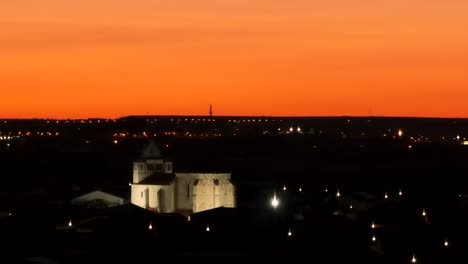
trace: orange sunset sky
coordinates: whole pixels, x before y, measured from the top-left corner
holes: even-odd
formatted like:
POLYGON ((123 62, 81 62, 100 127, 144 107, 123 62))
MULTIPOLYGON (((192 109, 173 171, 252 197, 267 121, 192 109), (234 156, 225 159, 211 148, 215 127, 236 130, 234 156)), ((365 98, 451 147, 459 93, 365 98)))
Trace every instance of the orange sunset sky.
POLYGON ((140 114, 208 114, 209 103, 213 104, 215 115, 257 115, 330 116, 353 115, 468 117, 468 0, 190 0, 0 0, 0 118, 60 118, 115 117, 140 114))

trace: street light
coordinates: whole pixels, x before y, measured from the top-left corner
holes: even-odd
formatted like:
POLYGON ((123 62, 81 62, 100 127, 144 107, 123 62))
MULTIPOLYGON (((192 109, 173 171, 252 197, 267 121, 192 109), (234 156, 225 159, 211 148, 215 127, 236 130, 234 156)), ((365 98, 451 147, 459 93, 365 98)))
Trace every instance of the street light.
POLYGON ((413 255, 411 261, 412 263, 416 263, 416 258, 414 254, 413 255))
POLYGON ((70 227, 72 227, 72 220, 70 218, 68 225, 70 227))
POLYGON ((341 194, 338 188, 336 195, 337 199, 338 198, 342 195, 341 194))
POLYGON ((279 201, 276 196, 276 193, 274 193, 274 195, 271 201, 271 204, 274 209, 276 209, 279 205, 279 201))

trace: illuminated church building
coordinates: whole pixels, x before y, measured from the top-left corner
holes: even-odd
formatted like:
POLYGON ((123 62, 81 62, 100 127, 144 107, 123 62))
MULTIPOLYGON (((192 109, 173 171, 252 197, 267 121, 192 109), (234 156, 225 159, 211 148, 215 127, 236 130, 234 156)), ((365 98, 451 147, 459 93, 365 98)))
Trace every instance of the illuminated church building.
POLYGON ((173 172, 173 163, 162 156, 157 146, 152 141, 143 151, 140 159, 134 161, 133 172, 133 181, 131 187, 131 202, 137 206, 161 213, 167 213, 178 212, 186 215, 193 213, 220 207, 235 207, 235 189, 231 181, 231 173, 177 173, 173 172))

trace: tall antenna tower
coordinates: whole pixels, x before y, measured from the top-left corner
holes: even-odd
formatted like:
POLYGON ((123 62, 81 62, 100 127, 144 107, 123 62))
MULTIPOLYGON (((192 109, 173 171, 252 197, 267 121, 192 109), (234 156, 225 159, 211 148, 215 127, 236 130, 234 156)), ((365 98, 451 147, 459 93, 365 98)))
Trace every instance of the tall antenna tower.
POLYGON ((212 118, 213 116, 213 111, 212 104, 210 104, 209 111, 209 117, 212 118))

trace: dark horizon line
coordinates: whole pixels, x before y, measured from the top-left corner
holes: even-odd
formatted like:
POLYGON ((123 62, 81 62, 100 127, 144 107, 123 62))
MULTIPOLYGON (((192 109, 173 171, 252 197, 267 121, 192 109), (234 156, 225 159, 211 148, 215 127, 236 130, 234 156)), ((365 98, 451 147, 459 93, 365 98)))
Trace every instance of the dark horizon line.
POLYGON ((115 118, 93 117, 77 118, 49 118, 45 117, 17 118, 0 118, 1 121, 18 120, 61 120, 65 121, 68 120, 72 121, 79 120, 119 120, 129 118, 161 117, 173 117, 178 118, 182 117, 189 118, 187 117, 206 118, 271 118, 302 119, 325 118, 360 118, 358 119, 367 118, 392 119, 432 119, 463 120, 467 120, 468 117, 456 117, 418 116, 389 116, 383 115, 379 116, 373 115, 338 115, 310 116, 302 115, 298 116, 278 115, 212 115, 214 116, 206 115, 170 115, 166 114, 160 115, 146 115, 131 115, 123 116, 115 118))

